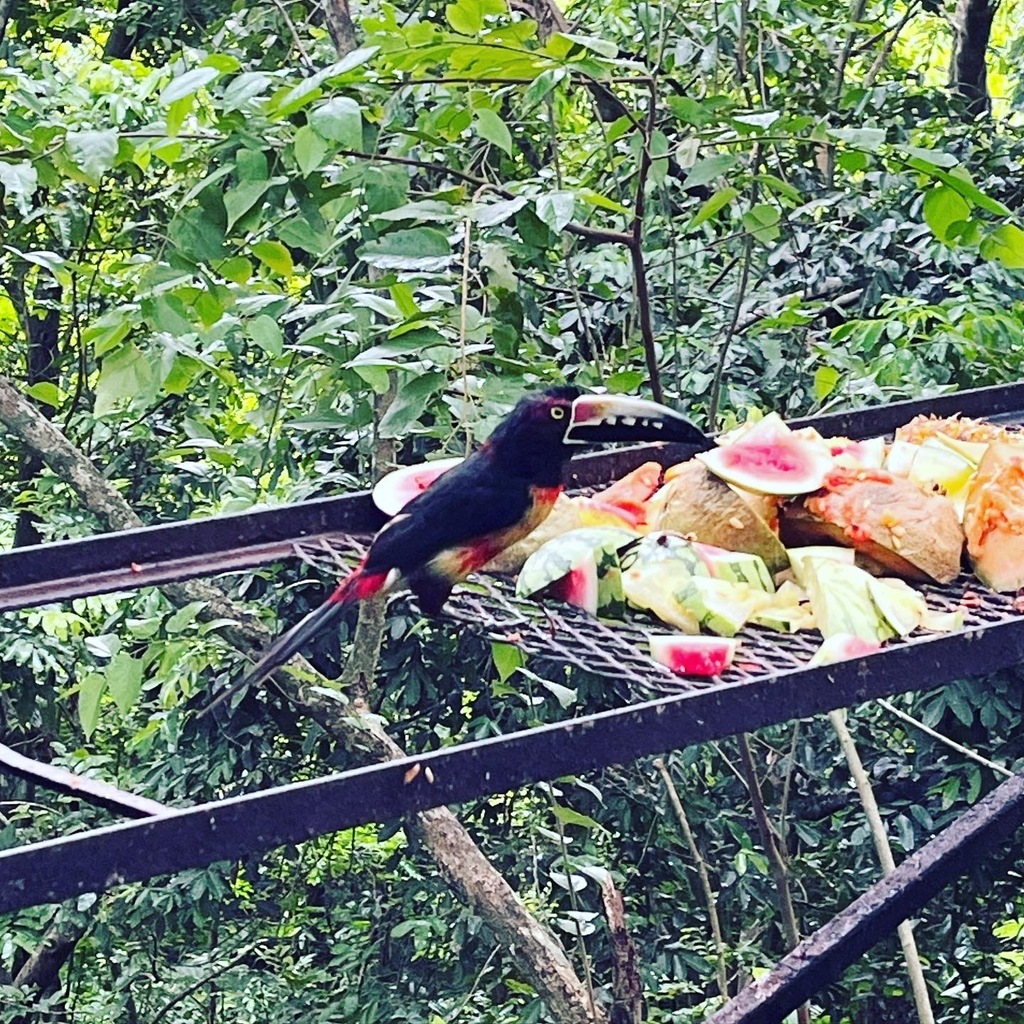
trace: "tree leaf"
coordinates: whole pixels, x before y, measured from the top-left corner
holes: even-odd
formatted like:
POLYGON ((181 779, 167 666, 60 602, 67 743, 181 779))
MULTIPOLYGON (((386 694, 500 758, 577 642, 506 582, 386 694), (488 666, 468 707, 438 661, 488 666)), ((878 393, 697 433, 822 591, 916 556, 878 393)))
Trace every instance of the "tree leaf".
POLYGON ((480 33, 484 26, 484 20, 487 15, 499 16, 506 13, 507 9, 504 0, 458 0, 458 2, 447 4, 445 8, 446 20, 455 32, 468 36, 474 36, 480 33))
POLYGON ((101 417, 116 407, 119 403, 148 395, 153 387, 153 370, 148 360, 134 344, 129 343, 112 352, 103 359, 100 374, 95 393, 94 414, 101 417))
POLYGON ((503 683, 521 667, 525 664, 525 656, 520 648, 512 644, 497 642, 492 642, 491 647, 492 658, 499 675, 499 680, 503 683))
POLYGON ((66 134, 66 143, 69 154, 78 167, 95 183, 101 179, 104 173, 112 168, 118 151, 119 137, 118 132, 112 128, 102 130, 70 131, 66 134))
POLYGON ((163 90, 160 97, 160 103, 167 108, 179 100, 193 96, 202 88, 219 77, 222 72, 215 67, 207 66, 201 66, 192 69, 174 78, 163 90))
POLYGON ((274 240, 264 240, 251 245, 251 251, 263 264, 276 273, 286 276, 291 276, 294 272, 294 265, 290 252, 282 243, 274 240))
POLYGON ((487 203, 474 204, 470 212, 479 226, 484 228, 491 227, 501 224, 527 205, 528 198, 521 196, 510 199, 487 203))
POLYGON ((923 214, 925 221, 932 232, 939 240, 947 244, 952 244, 957 240, 958 234, 950 231, 953 226, 966 220, 970 216, 971 205, 964 197, 946 185, 937 185, 927 191, 924 196, 923 205, 923 214))
POLYGON ((224 195, 223 201, 227 216, 226 231, 230 231, 237 221, 256 206, 271 186, 271 180, 247 181, 227 191, 224 195))
POLYGON ((685 180, 685 187, 689 189, 709 184, 725 174, 735 166, 738 158, 729 154, 719 154, 698 160, 690 170, 685 180))
POLYGON ((277 357, 282 355, 284 338, 280 327, 276 319, 263 313, 246 323, 246 334, 262 349, 272 356, 277 357))
POLYGON ((348 97, 334 97, 313 109, 309 115, 309 124, 322 138, 338 143, 342 149, 361 151, 363 146, 363 122, 361 108, 356 101, 348 97))
POLYGON ((571 824, 594 829, 602 830, 602 826, 592 818, 574 810, 560 805, 555 805, 552 809, 553 815, 563 824, 571 824))
POLYGON ((497 146, 510 156, 512 155, 512 136, 504 122, 496 112, 487 108, 483 108, 476 111, 475 122, 476 130, 483 138, 497 146))
POLYGON ((107 665, 105 676, 106 686, 122 715, 126 714, 135 706, 142 688, 143 676, 143 662, 141 658, 134 658, 126 651, 122 650, 117 653, 107 665))
POLYGON ((572 192, 564 191, 554 191, 538 197, 535 204, 537 216, 554 232, 559 233, 572 220, 575 208, 575 196, 572 192))
POLYGON ((1009 269, 1024 269, 1024 230, 1014 224, 1004 224, 995 229, 981 245, 981 254, 986 259, 997 261, 1009 269))
POLYGON ((106 677, 100 673, 94 672, 86 675, 79 685, 77 707, 79 722, 87 740, 91 737, 98 723, 101 699, 106 688, 106 677))
POLYGON ((325 139, 308 125, 304 125, 296 131, 293 141, 293 150, 296 162, 304 175, 308 175, 314 170, 320 167, 328 151, 325 139))
POLYGON ((716 192, 704 202, 698 211, 686 226, 684 231, 689 231, 707 221, 739 195, 739 190, 730 185, 716 192))
POLYGON ((5 196, 13 201, 20 214, 27 215, 31 209, 31 199, 38 186, 38 173, 34 165, 28 161, 23 161, 15 163, 0 160, 0 185, 4 187, 5 196))
POLYGON ((412 377, 406 375, 406 379, 399 385, 398 393, 381 420, 379 430, 381 437, 400 437, 407 433, 420 418, 431 398, 446 385, 446 376, 439 372, 428 372, 412 377))
POLYGON ((814 373, 813 384, 814 395, 817 401, 823 401, 835 388, 839 381, 841 376, 838 370, 833 367, 822 366, 817 368, 814 373))
POLYGON ((879 128, 861 127, 863 128, 844 128, 830 129, 827 137, 863 151, 874 152, 885 142, 886 130, 879 128))
POLYGON ((389 232, 374 240, 367 242, 357 251, 357 255, 370 265, 382 269, 434 271, 446 269, 452 255, 452 248, 447 235, 434 228, 420 227, 389 232))
POLYGON ((775 207, 765 202, 754 206, 744 214, 742 221, 744 228, 752 234, 756 239, 764 244, 768 244, 778 237, 779 233, 780 211, 775 207))

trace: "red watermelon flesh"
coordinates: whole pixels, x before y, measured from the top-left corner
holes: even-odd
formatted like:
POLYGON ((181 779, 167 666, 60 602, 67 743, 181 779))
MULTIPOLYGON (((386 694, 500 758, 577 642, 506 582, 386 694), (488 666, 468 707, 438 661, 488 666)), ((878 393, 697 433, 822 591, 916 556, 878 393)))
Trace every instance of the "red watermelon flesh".
POLYGON ((724 638, 675 634, 656 634, 649 637, 652 659, 678 674, 707 677, 720 674, 733 663, 739 641, 724 638))

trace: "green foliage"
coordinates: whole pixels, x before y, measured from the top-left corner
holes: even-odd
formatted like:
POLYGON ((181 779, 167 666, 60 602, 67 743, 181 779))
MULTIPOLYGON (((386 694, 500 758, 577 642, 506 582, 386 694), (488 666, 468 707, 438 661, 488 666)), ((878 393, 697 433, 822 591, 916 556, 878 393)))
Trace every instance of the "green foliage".
MULTIPOLYGON (((561 380, 666 398, 708 420, 750 405, 795 413, 1019 378, 1024 364, 1020 141, 1015 131, 965 125, 947 94, 914 78, 919 57, 902 44, 882 50, 901 13, 870 3, 858 25, 840 3, 569 5, 564 33, 520 15, 502 1, 362 5, 358 49, 338 58, 315 4, 18 3, 0 51, 0 363, 151 523, 351 490, 368 482, 375 404, 389 394, 378 433, 401 440, 404 461, 485 436, 521 391, 561 380)), ((4 987, 0 1022, 65 1010, 81 1020, 522 1022, 547 1019, 519 964, 391 822, 92 898, 58 912, 87 929, 59 991, 39 996, 4 987)), ((0 668, 0 740, 168 804, 188 804, 341 769, 353 763, 321 729, 272 696, 247 696, 229 716, 196 719, 212 687, 237 675, 240 658, 197 604, 177 609, 156 590, 4 615, 0 668)), ((474 836, 540 920, 555 929, 607 1001, 612 957, 598 887, 609 871, 626 898, 652 1021, 698 1022, 716 1005, 716 952, 693 865, 654 770, 644 762, 507 795, 461 810, 474 836)), ((477 644, 397 611, 389 623, 378 710, 410 752, 495 735, 636 699, 607 682, 528 663, 513 646, 477 644)), ((878 876, 871 844, 829 729, 817 722, 766 731, 756 749, 772 816, 782 823, 804 930, 820 925, 878 876)), ((716 890, 731 977, 753 977, 784 950, 770 874, 728 744, 678 751, 669 762, 716 890)), ((1020 880, 1011 858, 977 869, 926 909, 918 935, 930 964, 938 1020, 1003 1021, 1022 996, 1020 880)), ((854 724, 898 848, 913 850, 996 783, 990 772, 867 707, 854 724)), ((905 701, 927 724, 1011 766, 1020 766, 1020 680, 1010 673, 905 701)), ((43 540, 92 533, 101 526, 58 477, 0 449, 0 531, 10 543, 30 517, 43 540)), ((895 1021, 907 1002, 897 947, 887 941, 820 997, 820 1022, 895 1021)), ((0 845, 21 844, 107 822, 105 813, 4 780, 0 845)), ((295 620, 323 596, 309 569, 243 573, 229 585, 275 623, 295 620)), ((0 922, 0 962, 12 973, 38 945, 52 914, 43 907, 0 922)), ((320 669, 337 671, 351 643, 349 623, 311 652, 320 669)), ((913 13, 911 38, 945 29, 931 8, 913 13)))

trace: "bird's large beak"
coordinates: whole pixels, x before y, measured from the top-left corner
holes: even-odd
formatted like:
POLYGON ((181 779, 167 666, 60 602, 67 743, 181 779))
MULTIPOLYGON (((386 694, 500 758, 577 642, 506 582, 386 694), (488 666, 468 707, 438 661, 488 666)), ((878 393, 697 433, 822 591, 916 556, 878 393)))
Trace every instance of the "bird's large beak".
POLYGON ((592 443, 622 441, 662 441, 689 444, 703 450, 711 448, 713 444, 698 427, 685 417, 669 408, 648 400, 623 396, 585 395, 573 400, 569 424, 563 439, 567 443, 592 443))

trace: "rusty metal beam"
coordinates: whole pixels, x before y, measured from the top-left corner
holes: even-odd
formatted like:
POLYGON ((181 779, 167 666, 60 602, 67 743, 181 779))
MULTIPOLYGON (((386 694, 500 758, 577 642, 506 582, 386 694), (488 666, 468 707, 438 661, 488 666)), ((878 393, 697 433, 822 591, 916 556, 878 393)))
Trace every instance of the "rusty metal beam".
POLYGON ((932 686, 950 678, 981 673, 1024 660, 1024 618, 990 628, 995 642, 982 645, 939 638, 912 642, 888 652, 813 670, 799 669, 695 691, 359 769, 182 810, 140 822, 120 824, 77 835, 0 852, 0 913, 102 889, 123 881, 135 881, 245 855, 375 821, 387 821, 415 811, 509 791, 531 783, 581 773, 710 740, 916 688, 926 677, 932 686), (419 765, 418 774, 407 784, 405 774, 419 765))
POLYGON ((981 853, 1006 843, 1024 820, 1024 776, 1017 775, 1004 783, 902 863, 894 872, 875 884, 836 917, 798 945, 767 974, 744 990, 710 1018, 704 1024, 778 1024, 791 1012, 841 975, 842 971, 911 916, 953 880, 975 866, 981 853))
POLYGON ((113 786, 22 755, 5 745, 0 743, 0 771, 16 776, 53 791, 76 797, 87 803, 119 813, 131 818, 143 818, 157 815, 174 813, 175 809, 153 800, 130 793, 113 786))
MULTIPOLYGON (((372 534, 384 523, 384 517, 373 505, 367 491, 295 504, 28 547, 0 553, 0 611, 87 596, 250 568, 294 555, 294 544, 328 534, 372 534)), ((1024 382, 795 420, 794 426, 812 424, 824 433, 859 437, 888 432, 920 413, 998 417, 1020 415, 1024 409, 1024 382)), ((682 444, 632 446, 578 456, 566 466, 565 485, 578 488, 601 485, 650 459, 667 465, 689 457, 693 450, 682 444)))

